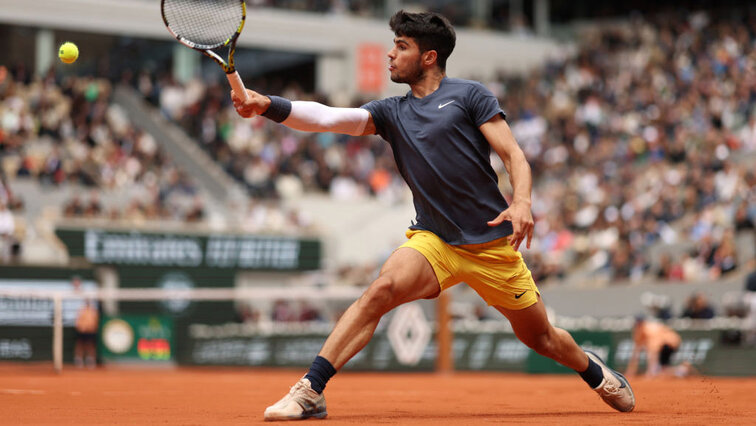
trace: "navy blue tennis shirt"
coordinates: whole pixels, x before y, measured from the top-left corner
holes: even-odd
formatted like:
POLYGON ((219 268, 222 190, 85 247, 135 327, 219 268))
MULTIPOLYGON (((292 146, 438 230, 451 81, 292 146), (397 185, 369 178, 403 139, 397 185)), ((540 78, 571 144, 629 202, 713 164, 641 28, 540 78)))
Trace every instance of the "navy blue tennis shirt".
POLYGON ((373 101, 361 106, 371 113, 378 135, 390 143, 399 171, 411 189, 416 213, 415 223, 409 228, 431 231, 446 242, 453 245, 485 243, 512 234, 512 225, 507 220, 497 227, 490 227, 486 224, 509 206, 498 188, 498 178, 490 163, 491 147, 478 127, 498 114, 505 116, 495 96, 479 82, 444 77, 436 91, 422 98, 416 98, 410 90, 406 95, 373 101))

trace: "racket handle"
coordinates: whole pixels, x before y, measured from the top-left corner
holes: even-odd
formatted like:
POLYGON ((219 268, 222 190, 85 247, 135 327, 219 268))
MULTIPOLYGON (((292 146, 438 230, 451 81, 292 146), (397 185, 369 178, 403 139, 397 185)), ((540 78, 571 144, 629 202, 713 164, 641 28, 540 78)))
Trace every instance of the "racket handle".
POLYGON ((246 101, 248 98, 246 90, 244 85, 237 71, 233 71, 235 72, 226 74, 231 87, 237 95, 241 98, 246 101))

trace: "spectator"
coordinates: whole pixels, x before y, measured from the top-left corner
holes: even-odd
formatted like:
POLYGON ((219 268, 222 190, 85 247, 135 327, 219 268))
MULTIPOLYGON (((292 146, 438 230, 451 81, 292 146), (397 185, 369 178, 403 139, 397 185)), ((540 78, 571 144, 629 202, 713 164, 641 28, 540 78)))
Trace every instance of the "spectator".
POLYGON ((704 294, 700 292, 696 292, 689 297, 683 312, 682 315, 683 318, 700 319, 709 319, 714 318, 715 312, 704 294))
POLYGON ((97 217, 101 216, 103 212, 103 208, 100 199, 99 192, 93 189, 90 193, 89 201, 81 213, 86 217, 97 217))
POLYGON ((746 277, 745 290, 745 301, 748 306, 748 313, 746 317, 746 329, 745 342, 752 346, 756 346, 756 269, 746 277))
POLYGON ((297 320, 297 317, 291 306, 287 300, 279 299, 274 302, 271 319, 275 322, 292 322, 297 320))
POLYGON ((0 262, 5 263, 9 262, 17 256, 20 249, 19 243, 16 239, 16 227, 14 217, 12 213, 7 207, 4 201, 0 199, 0 262))
POLYGON ((733 230, 728 230, 722 238, 719 246, 714 249, 712 262, 713 264, 711 269, 713 278, 717 278, 721 275, 729 273, 737 268, 737 257, 733 230))
POLYGON ((96 346, 97 332, 99 325, 99 313, 91 300, 87 299, 77 315, 75 327, 76 331, 76 340, 74 350, 74 359, 76 367, 82 367, 85 365, 90 368, 96 367, 96 346))
POLYGON ((322 321, 323 319, 321 314, 316 308, 306 301, 300 301, 299 316, 298 320, 301 322, 307 322, 322 321))
POLYGON ((656 276, 658 279, 666 281, 679 281, 684 278, 682 265, 679 262, 675 262, 669 253, 664 253, 660 256, 656 276))

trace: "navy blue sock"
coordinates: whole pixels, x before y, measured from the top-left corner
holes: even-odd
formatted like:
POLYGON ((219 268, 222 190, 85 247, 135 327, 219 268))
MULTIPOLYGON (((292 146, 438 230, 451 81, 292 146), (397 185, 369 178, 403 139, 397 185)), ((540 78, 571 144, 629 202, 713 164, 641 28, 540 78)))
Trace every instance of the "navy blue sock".
POLYGON ((592 389, 598 387, 601 383, 604 377, 602 367, 595 363, 592 359, 588 358, 589 364, 586 370, 582 372, 577 372, 581 377, 592 389))
POLYGON ((311 382, 312 389, 319 393, 322 393, 329 379, 337 372, 330 362, 321 356, 317 356, 313 362, 308 373, 304 376, 311 382))

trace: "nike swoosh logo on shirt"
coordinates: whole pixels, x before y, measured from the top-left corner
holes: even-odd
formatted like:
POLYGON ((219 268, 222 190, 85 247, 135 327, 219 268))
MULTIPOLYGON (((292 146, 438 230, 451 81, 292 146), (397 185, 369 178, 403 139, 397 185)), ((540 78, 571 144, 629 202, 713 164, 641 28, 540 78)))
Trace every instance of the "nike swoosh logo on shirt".
POLYGON ((441 109, 450 104, 456 101, 454 100, 452 100, 443 104, 440 104, 438 107, 438 109, 441 109))

